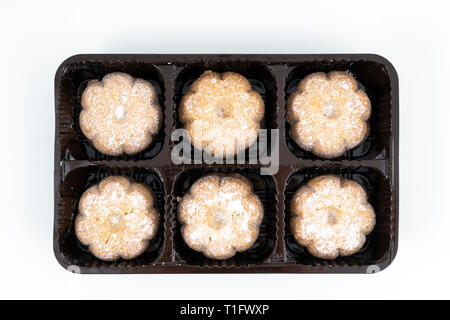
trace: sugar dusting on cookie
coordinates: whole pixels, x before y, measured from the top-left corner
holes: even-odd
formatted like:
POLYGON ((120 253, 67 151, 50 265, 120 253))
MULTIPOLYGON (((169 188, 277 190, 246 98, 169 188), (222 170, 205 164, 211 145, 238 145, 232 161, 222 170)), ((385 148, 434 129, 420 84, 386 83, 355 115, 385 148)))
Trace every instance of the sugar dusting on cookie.
POLYGON ((159 220, 159 214, 153 206, 154 201, 153 195, 146 186, 131 181, 125 177, 114 176, 106 178, 98 185, 92 187, 85 191, 80 200, 78 214, 75 221, 75 229, 76 235, 81 242, 89 247, 90 251, 100 259, 108 261, 117 259, 121 257, 127 259, 135 258, 143 252, 148 245, 148 241, 153 238, 158 228, 159 220))
POLYGON ((245 149, 257 139, 260 123, 264 114, 264 103, 260 95, 252 89, 248 80, 241 75, 233 72, 217 73, 207 70, 192 85, 190 91, 184 95, 179 107, 180 120, 189 132, 193 145, 199 149, 206 149, 212 156, 219 157, 233 155, 245 149))
POLYGON ((358 251, 364 244, 366 235, 371 232, 375 224, 375 214, 373 208, 367 201, 367 196, 364 190, 357 182, 332 175, 325 175, 310 180, 307 185, 303 186, 294 194, 291 204, 291 227, 295 238, 302 245, 307 246, 308 250, 314 255, 321 258, 332 259, 340 255, 349 255, 358 251))
POLYGON ((83 109, 80 114, 80 126, 84 135, 91 141, 96 149, 106 155, 134 154, 143 150, 150 144, 162 125, 162 112, 156 92, 151 83, 141 79, 136 79, 125 73, 116 72, 108 74, 100 81, 95 80, 90 82, 82 94, 81 104, 83 109))
POLYGON ((305 150, 310 151, 321 157, 330 158, 338 157, 346 151, 355 147, 364 140, 369 130, 367 122, 371 112, 371 106, 369 98, 362 90, 358 89, 356 80, 349 73, 336 71, 325 74, 320 72, 311 74, 301 81, 296 91, 290 96, 287 107, 287 121, 291 124, 290 134, 296 143, 305 150))
POLYGON ((182 198, 178 210, 178 217, 182 225, 182 235, 186 242, 192 249, 203 252, 207 256, 214 259, 226 259, 232 257, 236 251, 245 251, 255 242, 259 232, 259 228, 263 215, 263 209, 260 200, 251 190, 251 183, 245 178, 239 175, 226 176, 215 174, 204 177, 195 182, 188 193, 182 198))

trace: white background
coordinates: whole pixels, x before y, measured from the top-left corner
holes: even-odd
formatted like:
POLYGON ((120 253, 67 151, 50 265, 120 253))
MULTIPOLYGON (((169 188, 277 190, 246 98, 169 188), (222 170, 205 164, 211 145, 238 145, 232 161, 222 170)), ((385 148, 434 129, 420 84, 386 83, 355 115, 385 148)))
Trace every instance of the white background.
POLYGON ((0 5, 0 122, 1 151, 0 162, 0 298, 144 298, 148 299, 195 298, 249 299, 272 298, 449 298, 450 262, 449 238, 450 230, 450 172, 449 167, 450 107, 449 103, 450 79, 449 9, 443 1, 350 1, 232 1, 108 1, 41 1, 2 1, 0 5), (371 275, 226 274, 208 275, 75 275, 63 270, 54 257, 52 249, 53 216, 54 74, 59 64, 68 57, 78 53, 377 53, 389 59, 397 69, 400 81, 400 243, 397 257, 391 266, 379 274, 371 275))

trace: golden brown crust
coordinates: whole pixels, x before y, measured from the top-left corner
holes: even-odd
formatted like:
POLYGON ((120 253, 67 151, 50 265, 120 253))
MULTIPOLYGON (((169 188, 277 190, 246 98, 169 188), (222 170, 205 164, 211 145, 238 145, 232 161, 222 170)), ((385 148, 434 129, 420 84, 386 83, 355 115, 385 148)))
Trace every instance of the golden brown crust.
POLYGON ((208 153, 216 157, 231 156, 247 148, 257 139, 260 123, 264 115, 264 103, 260 95, 252 89, 248 79, 234 72, 216 73, 207 69, 192 85, 190 91, 182 97, 179 108, 179 117, 185 128, 189 133, 192 145, 201 150, 205 149, 208 153))
POLYGON ((354 148, 366 138, 369 130, 367 121, 370 116, 371 108, 369 97, 363 91, 359 89, 356 81, 352 76, 345 72, 334 71, 327 74, 321 72, 310 74, 301 81, 296 91, 289 96, 286 113, 286 118, 290 126, 290 134, 293 140, 303 149, 325 158, 332 158, 340 156, 347 150, 354 148))
POLYGON ((88 246, 91 253, 100 259, 107 261, 115 260, 121 257, 125 259, 132 259, 142 254, 148 245, 149 241, 156 233, 159 223, 159 214, 153 206, 154 196, 150 188, 142 184, 135 183, 122 176, 112 176, 102 180, 99 184, 91 187, 84 192, 80 199, 78 208, 79 212, 75 219, 75 233, 80 242, 88 246))
POLYGON ((264 210, 260 199, 253 193, 251 182, 246 178, 237 174, 228 175, 218 174, 210 174, 199 179, 193 184, 187 194, 180 200, 178 208, 178 219, 182 225, 181 234, 187 245, 194 250, 201 252, 207 257, 218 260, 227 259, 235 255, 236 251, 241 252, 251 247, 258 237, 260 224, 263 218, 264 210))
POLYGON ((333 259, 340 255, 344 256, 356 253, 365 244, 365 236, 371 232, 375 225, 375 213, 372 207, 367 201, 367 195, 363 187, 355 181, 342 178, 335 175, 324 175, 311 179, 308 183, 297 190, 292 199, 290 208, 291 216, 290 224, 294 237, 299 244, 305 246, 310 253, 317 257, 325 259, 333 259))
POLYGON ((101 81, 95 80, 89 82, 82 95, 81 102, 82 110, 80 114, 80 127, 83 133, 92 143, 97 150, 106 155, 135 154, 147 148, 162 125, 162 111, 158 101, 158 96, 151 83, 141 79, 136 79, 125 73, 115 72, 106 75, 101 81))

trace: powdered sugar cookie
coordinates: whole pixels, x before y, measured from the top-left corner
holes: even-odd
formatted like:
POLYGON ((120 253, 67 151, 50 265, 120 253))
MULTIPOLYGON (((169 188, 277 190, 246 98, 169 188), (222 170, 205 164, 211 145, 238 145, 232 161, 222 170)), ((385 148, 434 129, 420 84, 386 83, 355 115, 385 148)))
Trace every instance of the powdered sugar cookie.
POLYGON ((368 96, 358 88, 356 80, 346 72, 331 72, 327 74, 321 72, 311 74, 301 81, 296 91, 291 94, 287 106, 287 121, 291 124, 290 134, 294 141, 303 149, 325 158, 334 158, 355 147, 365 139, 369 130, 367 122, 371 112, 371 105, 368 96))
POLYGON ((136 79, 125 73, 116 72, 107 74, 102 81, 94 80, 89 82, 82 95, 81 103, 82 109, 80 116, 80 126, 83 133, 92 143, 97 150, 106 155, 135 154, 147 148, 162 125, 162 111, 158 101, 158 96, 152 84, 142 79, 136 79))
POLYGON ((373 208, 367 201, 367 194, 361 185, 356 182, 333 175, 323 175, 310 180, 306 185, 298 189, 292 199, 290 210, 292 215, 290 223, 294 237, 299 244, 307 247, 308 251, 316 257, 327 259, 335 259, 338 255, 345 256, 353 254, 360 250, 365 243, 366 237, 373 229, 375 224, 375 214, 373 208))
POLYGON ((119 176, 114 176, 103 179, 100 184, 89 188, 83 193, 78 206, 79 212, 75 220, 75 233, 80 242, 89 247, 91 253, 100 259, 107 261, 115 260, 119 258, 132 259, 142 254, 147 247, 150 239, 154 237, 158 228, 159 220, 159 214, 154 207, 155 198, 150 188, 142 184, 132 182, 127 178, 119 176))
POLYGON ((246 178, 237 174, 228 175, 216 174, 211 174, 198 179, 191 187, 188 193, 181 199, 178 209, 178 219, 182 225, 181 230, 182 236, 187 245, 194 250, 201 252, 206 256, 213 259, 226 259, 234 256, 236 252, 245 251, 253 245, 257 239, 264 212, 262 204, 257 195, 253 193, 251 182, 246 178))
POLYGON ((207 70, 192 85, 189 92, 184 95, 179 106, 179 117, 184 126, 188 130, 193 146, 201 150, 205 149, 210 154, 217 157, 231 156, 247 148, 257 139, 260 123, 264 115, 264 102, 260 95, 253 90, 248 80, 241 75, 233 72, 217 73, 207 70))

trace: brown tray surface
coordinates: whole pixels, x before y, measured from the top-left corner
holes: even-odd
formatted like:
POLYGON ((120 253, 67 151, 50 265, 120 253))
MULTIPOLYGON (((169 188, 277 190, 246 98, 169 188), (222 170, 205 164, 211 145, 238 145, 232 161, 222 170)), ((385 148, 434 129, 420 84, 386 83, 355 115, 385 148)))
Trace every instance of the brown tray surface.
POLYGON ((235 273, 258 272, 283 273, 365 273, 384 269, 394 260, 398 245, 398 138, 399 132, 398 79, 394 67, 383 57, 370 54, 328 54, 244 55, 238 54, 216 55, 201 55, 94 54, 73 56, 62 63, 55 76, 55 101, 56 121, 55 144, 55 171, 54 252, 59 263, 68 270, 84 273, 212 273, 228 272, 235 273), (171 130, 181 127, 177 115, 178 103, 193 81, 207 68, 218 72, 234 71, 246 76, 265 101, 266 109, 262 127, 269 129, 279 129, 279 146, 280 162, 279 171, 274 175, 259 175, 263 163, 229 164, 172 164, 170 155, 174 144, 170 139, 171 130), (188 248, 180 237, 180 227, 176 219, 177 197, 181 197, 195 180, 208 172, 239 172, 250 179, 265 208, 265 215, 258 240, 250 249, 224 261, 211 260, 188 248), (372 104, 372 115, 370 119, 370 133, 365 141, 339 158, 328 160, 319 158, 297 146, 289 137, 285 113, 286 100, 306 74, 320 71, 327 72, 334 70, 349 71, 369 96, 372 104), (295 190, 315 175, 334 173, 361 183, 366 189, 376 213, 376 225, 362 249, 355 255, 328 260, 315 258, 294 240, 289 227, 289 204, 295 190), (74 218, 77 213, 78 201, 84 191, 105 177, 117 174, 127 176, 150 186, 155 191, 162 222, 157 234, 143 254, 135 259, 105 262, 93 257, 74 235, 74 218), (157 90, 164 113, 164 124, 154 144, 138 154, 114 157, 102 155, 94 149, 81 132, 78 121, 81 94, 89 80, 101 79, 106 73, 121 71, 151 82, 157 90))

